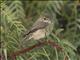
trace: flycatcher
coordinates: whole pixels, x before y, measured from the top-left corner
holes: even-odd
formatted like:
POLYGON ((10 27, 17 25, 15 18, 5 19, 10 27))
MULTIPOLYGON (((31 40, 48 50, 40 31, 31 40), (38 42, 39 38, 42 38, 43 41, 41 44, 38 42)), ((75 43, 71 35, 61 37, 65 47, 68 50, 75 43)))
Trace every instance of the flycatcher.
POLYGON ((36 21, 28 32, 24 34, 24 39, 22 40, 27 40, 27 41, 31 39, 35 40, 39 40, 47 36, 52 32, 53 28, 53 23, 51 19, 50 21, 50 18, 46 16, 40 16, 37 21, 36 21))

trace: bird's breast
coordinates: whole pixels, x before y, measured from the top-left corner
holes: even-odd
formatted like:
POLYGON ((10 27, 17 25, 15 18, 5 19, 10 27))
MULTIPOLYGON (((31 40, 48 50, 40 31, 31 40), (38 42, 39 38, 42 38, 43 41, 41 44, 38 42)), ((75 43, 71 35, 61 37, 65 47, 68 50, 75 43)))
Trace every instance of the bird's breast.
POLYGON ((36 31, 32 34, 32 38, 36 40, 38 40, 45 37, 46 35, 46 30, 44 29, 40 29, 36 31))

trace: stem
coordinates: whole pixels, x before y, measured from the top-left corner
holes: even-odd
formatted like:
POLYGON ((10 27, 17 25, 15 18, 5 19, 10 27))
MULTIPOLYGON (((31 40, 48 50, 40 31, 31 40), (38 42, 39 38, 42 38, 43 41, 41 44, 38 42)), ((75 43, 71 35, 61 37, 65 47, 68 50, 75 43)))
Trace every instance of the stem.
POLYGON ((62 52, 62 47, 61 47, 57 44, 56 43, 49 40, 50 41, 45 41, 34 45, 28 48, 21 49, 20 51, 13 52, 10 54, 8 54, 9 56, 10 57, 14 60, 15 60, 16 56, 18 56, 25 53, 26 52, 28 52, 34 48, 36 48, 44 45, 47 44, 51 45, 51 46, 61 50, 62 52))

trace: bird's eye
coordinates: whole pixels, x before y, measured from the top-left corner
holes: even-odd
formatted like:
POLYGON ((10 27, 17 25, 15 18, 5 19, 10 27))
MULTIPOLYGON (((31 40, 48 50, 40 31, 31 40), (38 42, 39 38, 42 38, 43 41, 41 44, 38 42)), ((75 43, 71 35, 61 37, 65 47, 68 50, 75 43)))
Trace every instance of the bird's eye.
POLYGON ((45 20, 48 18, 44 17, 44 21, 45 20))

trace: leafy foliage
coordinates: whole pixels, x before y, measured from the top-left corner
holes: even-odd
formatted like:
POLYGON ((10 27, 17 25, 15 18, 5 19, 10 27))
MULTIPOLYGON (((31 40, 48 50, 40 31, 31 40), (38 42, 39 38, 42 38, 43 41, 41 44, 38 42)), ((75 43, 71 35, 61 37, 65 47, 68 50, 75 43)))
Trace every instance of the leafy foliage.
MULTIPOLYGON (((0 18, 1 17, 0 27, 1 29, 0 31, 1 35, 0 33, 1 39, 1 44, 0 53, 4 54, 5 58, 5 60, 10 59, 6 56, 10 53, 14 51, 16 51, 22 49, 22 47, 20 45, 20 40, 21 42, 23 32, 31 27, 33 24, 41 14, 45 14, 45 13, 49 14, 54 23, 54 27, 53 32, 50 34, 51 35, 46 38, 50 40, 51 40, 59 44, 63 49, 63 51, 60 51, 55 48, 52 47, 48 45, 38 48, 40 49, 35 48, 31 51, 20 56, 17 56, 16 60, 27 60, 25 59, 30 60, 30 59, 35 60, 66 60, 66 56, 68 59, 69 60, 78 60, 80 59, 78 55, 73 51, 75 50, 76 52, 76 48, 80 43, 80 16, 79 12, 80 14, 80 8, 79 10, 80 4, 79 6, 79 1, 21 1, 23 0, 15 1, 6 1, 6 0, 1 2, 1 14, 0 18), (52 33, 54 32, 55 34, 52 33)), ((29 44, 32 45, 36 42, 33 41, 29 44)))

